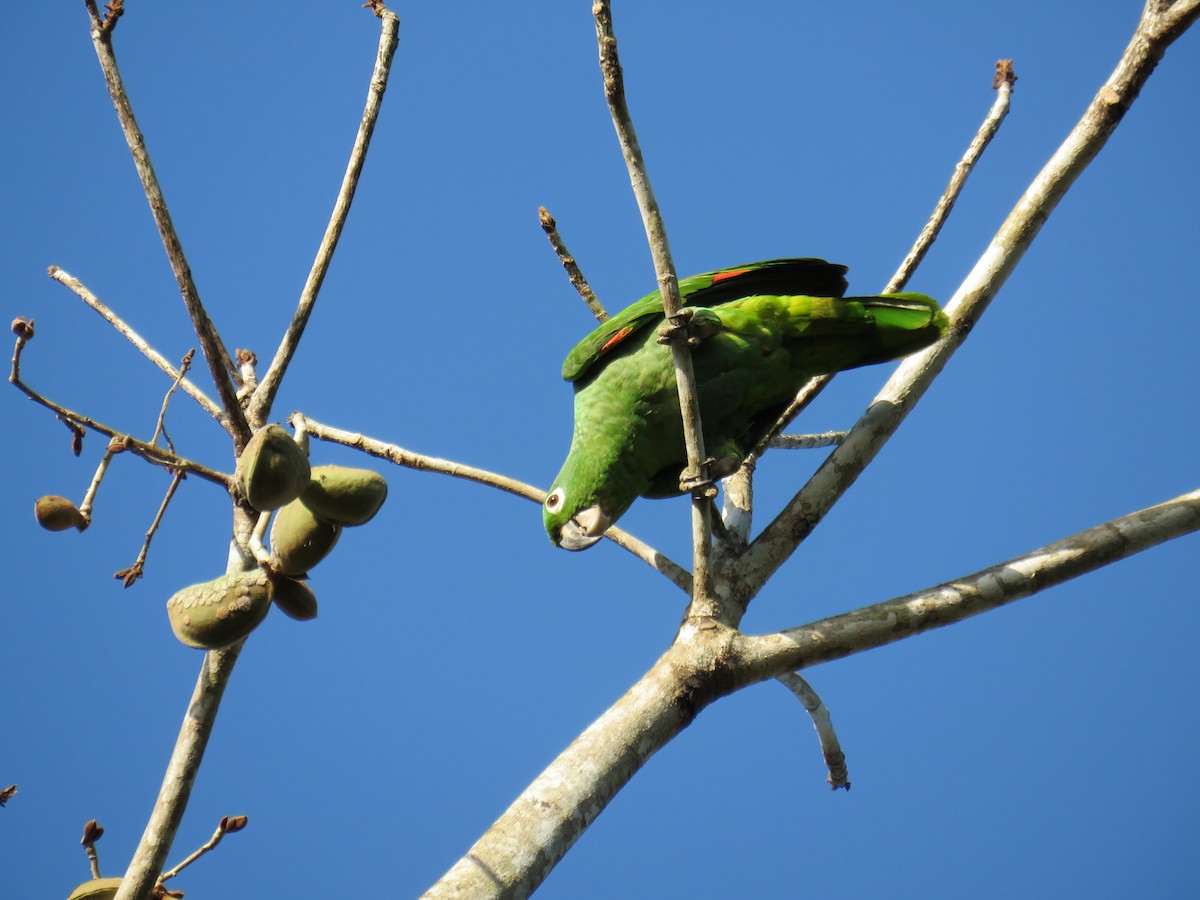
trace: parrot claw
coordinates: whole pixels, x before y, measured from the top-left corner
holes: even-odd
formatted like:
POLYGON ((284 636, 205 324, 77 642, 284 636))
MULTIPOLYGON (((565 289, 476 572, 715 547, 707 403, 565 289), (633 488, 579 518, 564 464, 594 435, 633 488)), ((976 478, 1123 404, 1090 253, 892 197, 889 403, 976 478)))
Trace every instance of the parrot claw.
POLYGON ((656 341, 660 344, 669 344, 683 339, 689 347, 696 347, 705 339, 719 332, 722 327, 721 319, 710 310, 693 307, 683 307, 676 316, 672 316, 660 327, 656 341))
POLYGON ((731 457, 714 458, 710 457, 703 461, 708 473, 708 478, 702 478, 697 471, 689 467, 681 473, 679 485, 681 493, 701 494, 708 497, 715 497, 717 493, 716 481, 732 474, 739 468, 742 460, 731 457))

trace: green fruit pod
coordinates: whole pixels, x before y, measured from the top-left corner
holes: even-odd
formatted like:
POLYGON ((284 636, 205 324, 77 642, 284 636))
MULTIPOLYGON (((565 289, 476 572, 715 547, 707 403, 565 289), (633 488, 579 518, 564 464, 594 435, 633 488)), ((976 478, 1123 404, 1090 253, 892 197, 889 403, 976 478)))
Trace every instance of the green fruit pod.
POLYGON ((279 426, 272 424, 256 432, 246 446, 238 461, 235 476, 237 487, 252 507, 260 511, 277 509, 297 498, 308 483, 310 476, 310 466, 306 455, 289 433, 279 426))
POLYGON ((318 606, 314 591, 306 582, 290 578, 281 577, 276 579, 273 597, 274 604, 282 612, 294 620, 305 621, 316 618, 318 614, 318 606))
POLYGON ((297 499, 276 512, 270 533, 271 557, 269 565, 275 573, 292 577, 303 576, 332 550, 341 534, 342 526, 318 518, 301 500, 297 499))
POLYGON ((371 470, 329 465, 324 465, 311 468, 311 478, 301 494, 302 501, 319 517, 344 526, 359 526, 371 520, 381 507, 387 495, 387 483, 383 476, 371 470))
POLYGON ((118 877, 109 877, 107 878, 98 878, 82 883, 71 892, 66 900, 113 900, 121 883, 122 879, 118 877))
POLYGON ((184 644, 200 649, 221 649, 246 636, 259 624, 269 611, 273 590, 272 580, 264 570, 256 568, 249 571, 231 573, 205 583, 190 586, 177 592, 167 602, 168 617, 176 637, 184 644))
POLYGON ((73 527, 81 532, 88 527, 88 521, 70 499, 59 496, 48 495, 39 498, 35 503, 35 517, 39 525, 47 530, 56 532, 66 530, 73 527))

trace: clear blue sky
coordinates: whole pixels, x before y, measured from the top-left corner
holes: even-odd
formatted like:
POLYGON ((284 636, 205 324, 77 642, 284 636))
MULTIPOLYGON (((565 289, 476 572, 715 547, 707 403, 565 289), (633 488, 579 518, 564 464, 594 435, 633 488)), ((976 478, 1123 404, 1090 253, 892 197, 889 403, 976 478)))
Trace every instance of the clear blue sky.
MULTIPOLYGON (((808 672, 839 727, 855 787, 831 794, 804 710, 776 683, 748 689, 717 704, 640 772, 543 885, 543 897, 1184 897, 1198 894, 1197 538, 1190 537, 970 622, 808 672)), ((299 624, 274 612, 246 645, 171 861, 205 841, 222 814, 247 813, 251 825, 174 883, 194 897, 415 896, 446 870, 541 769, 649 667, 673 635, 684 598, 644 565, 608 543, 578 555, 551 548, 533 503, 442 476, 392 468, 389 504, 314 573, 321 617, 299 624)), ((603 301, 615 310, 653 287, 653 272, 599 85, 590 2, 401 4, 401 47, 359 196, 306 338, 276 408, 546 486, 569 443, 571 394, 557 367, 591 323, 537 227, 536 206, 546 204, 603 301)), ((747 631, 775 630, 950 579, 1197 486, 1195 264, 1200 218, 1196 85, 1200 83, 1200 33, 1174 45, 1112 141, 1067 197, 981 323, 885 452, 750 609, 747 631)), ((852 290, 878 290, 903 257, 990 103, 993 61, 1012 56, 1019 76, 1012 113, 911 287, 946 299, 1116 62, 1140 12, 1137 2, 789 3, 618 2, 615 14, 630 100, 681 274, 781 255, 817 255, 850 265, 852 290)), ((108 828, 99 848, 105 874, 120 874, 142 831, 202 657, 171 638, 163 603, 178 587, 215 577, 225 565, 229 500, 211 484, 189 479, 168 512, 141 583, 125 591, 111 574, 133 562, 168 478, 130 457, 115 460, 86 534, 41 532, 30 513, 39 494, 82 496, 104 443, 93 435, 75 460, 64 427, 10 388, 0 392, 8 489, 0 495, 6 576, 0 627, 0 781, 22 791, 0 814, 0 896, 62 897, 88 872, 78 835, 89 817, 108 828)), ((227 343, 270 357, 304 280, 345 164, 377 45, 378 22, 355 2, 162 4, 131 1, 116 35, 120 64, 203 297, 227 343)), ((7 11, 0 46, 6 138, 1 144, 3 315, 37 318, 25 378, 63 404, 145 437, 153 430, 166 379, 44 270, 55 263, 81 279, 172 360, 195 344, 93 57, 83 3, 23 3, 7 11)), ((888 375, 882 366, 843 376, 802 421, 810 432, 848 426, 888 375)), ((677 560, 688 560, 686 502, 640 502, 621 523, 677 560)), ((180 453, 229 471, 225 434, 182 396, 166 420, 180 453)), ((760 519, 800 485, 822 454, 775 452, 759 468, 760 519)), ((354 455, 317 444, 317 462, 355 462, 354 455)))

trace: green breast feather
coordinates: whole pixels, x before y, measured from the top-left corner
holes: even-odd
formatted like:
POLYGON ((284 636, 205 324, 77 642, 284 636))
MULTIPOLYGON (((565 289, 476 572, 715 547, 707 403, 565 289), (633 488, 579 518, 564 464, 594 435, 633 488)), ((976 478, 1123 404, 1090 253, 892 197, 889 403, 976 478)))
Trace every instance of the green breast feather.
MULTIPOLYGON (((925 295, 910 293, 844 298, 846 268, 817 259, 780 259, 727 268, 680 281, 683 304, 693 310, 692 330, 702 340, 692 351, 707 455, 716 459, 716 475, 730 474, 764 435, 805 382, 815 375, 896 359, 928 346, 944 334, 949 323, 935 301, 925 295)), ((545 502, 544 523, 552 542, 568 549, 584 549, 597 541, 638 496, 662 497, 679 494, 679 475, 687 464, 671 349, 655 341, 664 314, 657 290, 599 326, 575 347, 564 362, 563 377, 575 385, 575 424, 570 452, 545 502)))

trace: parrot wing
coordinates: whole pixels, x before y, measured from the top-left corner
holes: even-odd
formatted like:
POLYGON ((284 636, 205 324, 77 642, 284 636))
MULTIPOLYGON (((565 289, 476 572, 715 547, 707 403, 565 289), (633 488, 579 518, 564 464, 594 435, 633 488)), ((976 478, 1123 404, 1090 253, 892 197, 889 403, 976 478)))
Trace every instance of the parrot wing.
MULTIPOLYGON (((685 306, 715 307, 754 295, 802 295, 820 297, 841 297, 846 289, 846 267, 814 258, 768 260, 722 269, 683 279, 678 283, 685 306)), ((561 372, 565 381, 576 382, 586 376, 600 360, 650 324, 663 319, 663 307, 660 293, 656 290, 604 322, 578 343, 567 356, 561 372)))

